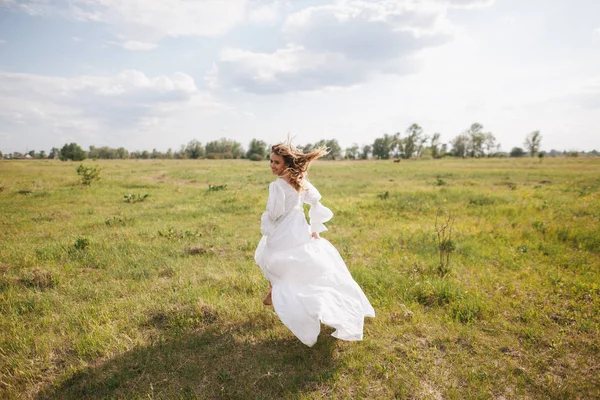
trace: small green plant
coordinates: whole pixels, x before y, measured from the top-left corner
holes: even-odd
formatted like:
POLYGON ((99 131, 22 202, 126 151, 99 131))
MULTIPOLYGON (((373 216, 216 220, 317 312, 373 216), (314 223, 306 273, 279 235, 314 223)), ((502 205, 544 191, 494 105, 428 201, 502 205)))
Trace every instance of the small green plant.
POLYGON ((439 174, 436 178, 436 181, 434 182, 434 186, 443 186, 447 184, 447 182, 446 181, 442 179, 440 175, 439 174))
POLYGON ((77 238, 74 244, 74 248, 78 250, 84 250, 89 246, 90 242, 91 241, 87 238, 81 236, 77 238))
POLYGON ((493 205, 495 202, 495 198, 491 197, 490 197, 489 193, 488 195, 482 195, 476 196, 470 199, 469 200, 469 205, 472 206, 480 206, 493 205))
POLYGON ((456 301, 452 303, 450 311, 453 319, 464 324, 469 324, 482 317, 484 313, 484 303, 477 296, 469 295, 460 298, 456 301))
POLYGON ((136 194, 126 194, 128 195, 124 195, 124 201, 128 203, 135 203, 142 202, 149 198, 150 196, 149 194, 139 195, 141 194, 134 195, 136 194))
POLYGON ((532 227, 533 227, 539 232, 543 234, 546 234, 547 228, 544 222, 539 221, 535 221, 532 223, 532 227))
POLYGON ((523 244, 522 244, 518 246, 517 247, 517 251, 523 253, 527 253, 528 251, 528 246, 523 244))
POLYGON ((81 164, 77 169, 77 173, 80 177, 80 181, 82 185, 89 186, 95 181, 100 181, 100 169, 98 166, 90 167, 81 164))
POLYGON ((111 218, 106 218, 105 221, 105 225, 108 226, 125 226, 129 225, 133 222, 135 221, 135 217, 126 217, 114 216, 111 218))
POLYGON ((166 238, 172 240, 177 239, 181 239, 193 237, 196 238, 202 237, 203 233, 198 230, 193 231, 187 230, 183 231, 172 228, 168 228, 167 230, 163 231, 158 231, 158 236, 166 238))
POLYGON ((389 191, 385 191, 385 192, 377 194, 377 197, 380 199, 384 200, 389 198, 389 191))
POLYGON ((217 191, 226 190, 227 188, 227 184, 219 185, 213 185, 209 184, 208 192, 209 191, 217 191))
POLYGON ((450 256, 456 248, 455 243, 452 239, 452 232, 455 218, 449 210, 446 218, 445 216, 443 221, 439 221, 442 215, 442 211, 439 209, 436 215, 435 226, 437 237, 439 256, 439 262, 437 270, 438 274, 443 277, 447 275, 450 271, 450 256))

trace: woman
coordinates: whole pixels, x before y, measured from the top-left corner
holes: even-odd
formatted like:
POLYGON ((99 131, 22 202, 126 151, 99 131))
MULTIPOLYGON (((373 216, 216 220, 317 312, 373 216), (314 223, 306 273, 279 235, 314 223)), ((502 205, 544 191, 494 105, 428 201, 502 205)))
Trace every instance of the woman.
POLYGON ((327 240, 320 238, 319 233, 327 230, 323 224, 332 218, 332 212, 320 203, 321 195, 305 176, 312 161, 328 153, 321 148, 305 154, 295 148, 288 142, 272 146, 270 161, 271 171, 279 178, 270 184, 266 210, 261 217, 261 232, 263 236, 255 252, 255 260, 270 283, 271 289, 264 301, 266 305, 272 304, 281 321, 306 345, 311 346, 317 341, 321 322, 336 329, 332 336, 345 340, 362 340, 364 316, 375 317, 374 310, 361 289, 353 279, 338 252, 327 240), (304 217, 303 202, 311 206, 309 213, 310 226, 304 217))

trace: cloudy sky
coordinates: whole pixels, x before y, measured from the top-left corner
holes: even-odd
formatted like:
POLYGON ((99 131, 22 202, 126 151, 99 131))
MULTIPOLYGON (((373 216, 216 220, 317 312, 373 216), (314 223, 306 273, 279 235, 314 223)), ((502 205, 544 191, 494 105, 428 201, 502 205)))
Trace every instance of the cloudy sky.
POLYGON ((496 136, 505 151, 523 144, 524 137, 533 130, 541 130, 543 150, 600 150, 600 0, 382 0, 378 1, 272 0, 0 0, 0 152, 46 150, 74 141, 87 149, 89 145, 123 147, 129 150, 175 149, 195 138, 204 143, 224 136, 240 141, 245 147, 252 138, 278 143, 290 131, 298 144, 335 137, 344 148, 355 142, 364 145, 385 133, 404 132, 411 123, 419 123, 429 135, 438 131, 447 142, 477 121, 496 136))

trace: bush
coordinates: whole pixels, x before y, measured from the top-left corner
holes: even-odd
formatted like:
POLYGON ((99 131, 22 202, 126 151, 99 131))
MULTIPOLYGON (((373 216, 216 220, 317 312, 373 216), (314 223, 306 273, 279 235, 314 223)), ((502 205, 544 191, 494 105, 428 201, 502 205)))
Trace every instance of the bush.
POLYGON ((82 164, 76 169, 77 173, 80 177, 81 184, 88 186, 90 186, 92 182, 100 180, 100 169, 98 166, 92 167, 87 167, 82 164))
POLYGON ((90 241, 88 238, 79 236, 74 243, 74 248, 78 250, 84 250, 89 246, 90 242, 90 241))
POLYGON ((65 161, 69 160, 78 161, 82 161, 87 158, 87 154, 80 146, 75 143, 71 143, 69 144, 65 144, 60 151, 59 156, 60 160, 65 161))
POLYGON ((521 157, 525 156, 526 153, 525 152, 522 148, 518 147, 514 147, 509 153, 510 157, 521 157))
POLYGON ((219 191, 226 190, 227 188, 227 184, 219 185, 213 185, 209 184, 208 192, 209 191, 219 191))
POLYGON ((128 203, 133 203, 142 202, 149 198, 149 194, 140 195, 140 194, 134 195, 136 194, 127 194, 129 195, 124 195, 124 201, 128 203))

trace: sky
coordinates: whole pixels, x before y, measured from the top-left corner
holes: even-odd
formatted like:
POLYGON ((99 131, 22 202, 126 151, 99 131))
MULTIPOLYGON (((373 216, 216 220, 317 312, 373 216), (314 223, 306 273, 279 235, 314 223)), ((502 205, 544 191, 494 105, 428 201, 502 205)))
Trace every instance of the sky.
POLYGON ((282 142, 289 131, 297 145, 335 138, 344 147, 368 144, 384 134, 404 134, 410 125, 417 122, 428 136, 438 132, 446 143, 477 122, 494 135, 505 152, 522 145, 528 132, 541 131, 541 150, 600 150, 600 0, 373 0, 367 1, 271 0, 0 0, 0 152, 48 151, 74 141, 86 149, 92 146, 124 147, 130 151, 177 149, 195 138, 203 143, 225 137, 239 141, 246 147, 253 137, 269 143, 282 142))

